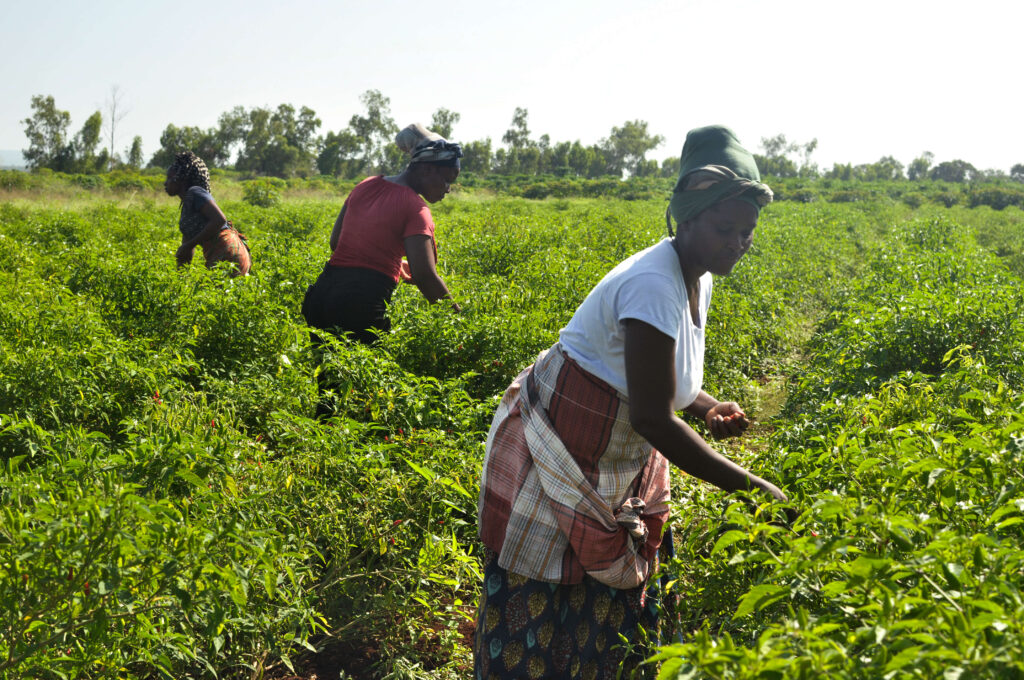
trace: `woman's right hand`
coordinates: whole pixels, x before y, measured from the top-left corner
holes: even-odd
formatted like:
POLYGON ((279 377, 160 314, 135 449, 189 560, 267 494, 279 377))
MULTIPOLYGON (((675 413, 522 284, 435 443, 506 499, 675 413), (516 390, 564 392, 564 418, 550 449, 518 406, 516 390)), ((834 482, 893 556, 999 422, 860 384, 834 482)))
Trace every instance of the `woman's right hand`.
POLYGON ((773 484, 758 477, 751 480, 754 487, 770 495, 775 500, 787 502, 788 498, 783 491, 773 484))
POLYGON ((191 262, 193 255, 194 247, 190 247, 183 243, 176 251, 176 260, 178 265, 182 266, 191 262))
MULTIPOLYGON (((788 498, 784 492, 773 484, 757 477, 756 481, 752 480, 755 487, 768 494, 776 501, 788 502, 788 498)), ((796 521, 800 514, 798 510, 792 507, 783 508, 787 522, 791 524, 796 521)))

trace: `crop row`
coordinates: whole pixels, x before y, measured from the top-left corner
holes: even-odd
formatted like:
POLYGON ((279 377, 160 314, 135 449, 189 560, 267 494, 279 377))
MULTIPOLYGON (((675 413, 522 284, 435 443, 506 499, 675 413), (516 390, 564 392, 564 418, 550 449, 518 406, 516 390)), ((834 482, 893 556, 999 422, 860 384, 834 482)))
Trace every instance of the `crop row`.
MULTIPOLYGON (((394 329, 378 349, 339 343, 315 354, 298 310, 304 293, 327 257, 327 236, 338 202, 287 202, 271 209, 226 202, 227 213, 253 244, 254 272, 244 280, 173 264, 176 210, 98 205, 73 211, 0 203, 0 612, 0 675, 31 677, 251 677, 307 662, 311 647, 379 677, 464 677, 478 573, 474 502, 483 440, 497 394, 557 333, 595 282, 616 262, 663 236, 663 201, 534 201, 468 198, 437 206, 441 267, 464 313, 428 305, 410 288, 399 289, 392 308, 394 329), (319 371, 335 385, 335 419, 312 420, 319 371)), ((705 486, 677 479, 679 559, 665 566, 686 603, 679 623, 686 646, 669 650, 665 673, 711 677, 828 673, 855 678, 859 669, 934 669, 971 639, 980 639, 956 669, 1009 674, 1021 649, 1019 601, 1011 573, 1020 563, 1019 491, 1021 346, 1020 279, 1013 269, 1015 222, 1007 212, 913 209, 903 204, 785 204, 766 210, 753 248, 732 277, 716 282, 706 376, 709 392, 741 400, 770 429, 734 454, 781 481, 805 515, 792 527, 780 527, 705 486), (922 632, 920 621, 949 621, 922 632)))

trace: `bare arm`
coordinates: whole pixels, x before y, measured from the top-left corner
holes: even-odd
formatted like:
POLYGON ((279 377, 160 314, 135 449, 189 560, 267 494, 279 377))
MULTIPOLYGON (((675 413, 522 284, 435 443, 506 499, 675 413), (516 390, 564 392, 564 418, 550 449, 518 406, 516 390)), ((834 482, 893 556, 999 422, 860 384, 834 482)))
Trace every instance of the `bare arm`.
MULTIPOLYGON (((687 473, 728 491, 758 488, 781 500, 786 500, 785 494, 774 485, 757 476, 715 451, 690 427, 675 414, 671 404, 675 393, 675 344, 673 339, 644 322, 630 319, 625 322, 625 361, 631 423, 635 430, 671 462, 687 473)), ((708 400, 715 401, 704 392, 700 408, 708 406, 706 413, 715 414, 718 402, 710 404, 708 400)))
MULTIPOLYGON (((444 282, 437 273, 431 237, 424 234, 411 236, 404 239, 405 248, 412 280, 427 300, 434 302, 452 297, 444 282)), ((453 302, 453 306, 458 312, 461 308, 453 302)))
POLYGON ((340 236, 347 207, 347 200, 346 200, 334 224, 329 240, 331 253, 333 253, 337 246, 340 236))
POLYGON ((176 254, 176 258, 179 265, 187 263, 191 260, 195 246, 215 236, 227 221, 224 214, 215 201, 211 200, 200 207, 200 212, 206 219, 206 223, 203 229, 192 239, 184 239, 176 254))

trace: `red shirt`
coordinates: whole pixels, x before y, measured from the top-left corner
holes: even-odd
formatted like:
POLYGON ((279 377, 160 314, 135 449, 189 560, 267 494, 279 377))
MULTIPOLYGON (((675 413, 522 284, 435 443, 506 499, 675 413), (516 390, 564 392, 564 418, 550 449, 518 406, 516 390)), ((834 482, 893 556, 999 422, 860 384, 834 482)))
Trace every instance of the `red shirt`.
POLYGON ((434 239, 434 225, 429 208, 424 200, 411 188, 388 181, 381 176, 369 177, 357 185, 348 196, 346 210, 339 239, 328 264, 335 266, 368 268, 389 275, 398 283, 401 261, 405 253, 404 238, 416 235, 427 235, 434 239))

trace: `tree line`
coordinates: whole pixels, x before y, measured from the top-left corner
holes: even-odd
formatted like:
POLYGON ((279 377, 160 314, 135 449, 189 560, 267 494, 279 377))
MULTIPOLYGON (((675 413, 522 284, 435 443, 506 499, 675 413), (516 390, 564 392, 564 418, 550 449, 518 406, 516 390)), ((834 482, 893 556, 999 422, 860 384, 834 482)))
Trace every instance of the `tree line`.
MULTIPOLYGON (((318 175, 352 178, 378 173, 392 174, 401 170, 406 158, 392 142, 399 129, 390 111, 390 99, 377 90, 368 90, 359 97, 364 110, 352 116, 345 128, 320 134, 322 122, 311 108, 282 104, 275 109, 237 107, 220 115, 214 128, 168 124, 159 138, 160 148, 148 159, 147 167, 167 168, 178 151, 191 148, 211 167, 228 168, 253 175, 288 178, 318 175)), ((645 120, 626 121, 596 143, 584 146, 579 140, 555 142, 546 133, 533 138, 526 108, 517 107, 498 147, 489 137, 464 143, 463 170, 482 175, 524 175, 586 178, 607 177, 675 177, 679 167, 679 156, 671 156, 659 162, 646 156, 663 143, 665 137, 651 132, 645 120)), ((23 153, 29 168, 78 173, 102 172, 121 167, 140 170, 144 163, 141 137, 136 136, 122 156, 114 150, 116 126, 125 113, 115 86, 106 105, 109 148, 98 148, 105 120, 100 110, 92 114, 78 132, 69 136, 70 114, 57 108, 53 96, 36 95, 31 100, 32 116, 22 121, 29 144, 23 153)), ((1024 163, 1014 165, 1008 174, 999 170, 980 170, 962 159, 935 163, 934 155, 926 151, 906 166, 889 155, 874 163, 854 165, 838 163, 823 171, 811 160, 818 140, 796 144, 780 134, 761 139, 761 154, 754 154, 763 175, 784 178, 800 177, 851 180, 940 180, 952 182, 974 182, 1006 178, 1024 182, 1024 163)), ((450 140, 461 114, 440 107, 432 116, 429 127, 450 140)))

